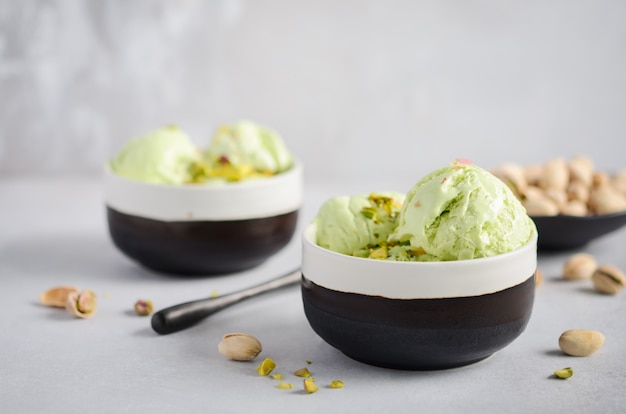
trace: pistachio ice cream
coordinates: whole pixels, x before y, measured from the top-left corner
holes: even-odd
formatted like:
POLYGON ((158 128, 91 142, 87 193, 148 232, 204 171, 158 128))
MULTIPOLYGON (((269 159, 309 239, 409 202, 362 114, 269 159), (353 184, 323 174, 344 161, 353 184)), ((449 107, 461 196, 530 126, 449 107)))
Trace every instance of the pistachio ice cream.
POLYGON ((194 145, 186 133, 176 126, 168 126, 150 132, 143 136, 130 140, 109 163, 111 170, 117 174, 124 177, 157 184, 181 184, 190 180, 189 166, 201 159, 201 154, 194 145))
POLYGON ((238 179, 258 175, 270 175, 282 172, 290 168, 293 163, 293 158, 279 134, 272 130, 249 121, 241 121, 234 124, 220 126, 211 143, 204 153, 204 159, 209 164, 211 175, 225 175, 234 179, 238 179))
POLYGON ((143 136, 130 140, 109 163, 110 169, 118 175, 141 181, 158 184, 221 184, 249 179, 261 179, 287 171, 293 166, 294 159, 279 134, 272 130, 249 121, 241 121, 231 125, 226 124, 219 127, 206 149, 197 148, 186 133, 176 126, 169 126, 151 132, 143 136))
POLYGON ((401 261, 438 261, 461 260, 493 256, 516 250, 531 240, 536 234, 536 227, 515 195, 503 182, 490 173, 466 160, 455 160, 451 165, 435 170, 417 182, 406 195, 394 193, 393 198, 395 207, 388 216, 381 214, 377 222, 367 213, 371 207, 366 196, 347 197, 331 199, 322 206, 315 220, 317 227, 317 244, 333 251, 363 257, 401 261))
POLYGON ((536 231, 535 225, 520 202, 507 185, 487 171, 467 161, 457 160, 450 165, 439 169, 423 178, 408 192, 394 237, 399 240, 408 240, 412 246, 422 248, 427 253, 444 260, 459 260, 493 256, 514 250, 526 244, 534 235, 536 231))

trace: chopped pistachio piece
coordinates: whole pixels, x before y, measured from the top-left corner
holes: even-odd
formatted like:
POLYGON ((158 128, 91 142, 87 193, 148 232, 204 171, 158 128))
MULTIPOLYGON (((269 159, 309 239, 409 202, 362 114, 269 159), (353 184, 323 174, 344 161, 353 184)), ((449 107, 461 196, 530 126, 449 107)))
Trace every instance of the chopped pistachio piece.
POLYGON ((388 250, 386 245, 383 245, 378 248, 372 251, 370 255, 370 258, 374 259, 378 259, 382 260, 387 259, 388 255, 388 250))
POLYGON ((418 256, 426 254, 426 252, 422 247, 418 247, 416 248, 411 250, 411 253, 416 256, 418 256))
POLYGON ((257 371, 260 376, 265 376, 269 375, 276 366, 276 363, 270 358, 265 358, 257 368, 257 371))
POLYGON ((207 177, 210 173, 210 166, 206 162, 202 160, 198 160, 191 163, 188 168, 189 179, 189 183, 201 183, 205 182, 207 177))
POLYGON ((314 380, 314 378, 308 378, 303 381, 303 383, 305 392, 310 394, 316 392, 319 388, 315 385, 314 380))
POLYGON ((361 249, 353 252, 353 256, 358 257, 364 258, 368 258, 370 255, 370 250, 368 249, 361 249))
POLYGON ((329 387, 334 389, 343 388, 344 388, 344 382, 340 380, 335 379, 330 382, 329 387))
POLYGON ((573 375, 573 370, 571 367, 567 367, 562 369, 554 371, 554 375, 558 378, 562 379, 566 379, 572 377, 573 375))
POLYGON ((402 206, 402 202, 391 197, 378 194, 371 194, 369 198, 370 201, 379 208, 385 211, 386 214, 391 218, 396 218, 402 206))
POLYGON ((311 374, 310 373, 308 369, 309 368, 304 367, 299 369, 294 372, 295 375, 301 377, 310 377, 311 374))
POLYGON ((369 219, 375 220, 377 215, 377 211, 376 208, 372 207, 364 207, 363 209, 362 207, 361 213, 363 216, 369 219))

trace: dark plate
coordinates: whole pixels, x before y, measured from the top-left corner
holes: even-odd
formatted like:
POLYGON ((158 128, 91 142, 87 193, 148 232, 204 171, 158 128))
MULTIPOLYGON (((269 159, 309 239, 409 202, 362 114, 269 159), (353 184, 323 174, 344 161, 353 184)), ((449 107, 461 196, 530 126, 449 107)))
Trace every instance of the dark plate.
POLYGON ((122 213, 108 206, 107 211, 109 230, 114 243, 124 254, 146 267, 160 272, 185 275, 211 275, 232 273, 252 268, 262 263, 289 243, 295 231, 297 223, 298 211, 270 217, 242 220, 204 221, 179 221, 171 222, 155 220, 122 213))
POLYGON ((568 216, 564 215, 552 216, 532 217, 538 229, 538 249, 544 251, 554 251, 575 249, 584 246, 593 240, 619 229, 626 224, 626 211, 611 214, 579 217, 580 216, 568 216))

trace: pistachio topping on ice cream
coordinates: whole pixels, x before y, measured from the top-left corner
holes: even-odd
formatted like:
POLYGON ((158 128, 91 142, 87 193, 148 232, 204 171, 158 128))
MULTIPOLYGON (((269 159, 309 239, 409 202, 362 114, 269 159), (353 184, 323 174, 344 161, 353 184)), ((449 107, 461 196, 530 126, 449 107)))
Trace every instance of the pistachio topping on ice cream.
POLYGON ((402 205, 404 198, 403 194, 392 192, 364 194, 352 196, 338 196, 330 199, 322 205, 314 221, 317 226, 317 244, 332 251, 352 255, 362 250, 384 243, 397 225, 398 214, 402 205))

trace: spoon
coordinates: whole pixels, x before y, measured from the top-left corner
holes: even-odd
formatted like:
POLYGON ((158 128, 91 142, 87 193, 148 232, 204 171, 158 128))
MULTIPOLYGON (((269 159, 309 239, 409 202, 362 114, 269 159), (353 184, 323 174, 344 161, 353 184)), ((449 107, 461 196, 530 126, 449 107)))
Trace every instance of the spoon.
POLYGON ((151 321, 151 325, 154 331, 162 335, 176 332, 192 326, 209 316, 217 312, 244 300, 250 298, 296 284, 301 280, 301 276, 300 269, 296 269, 290 273, 257 285, 222 296, 206 298, 183 303, 163 309, 153 314, 151 321))

